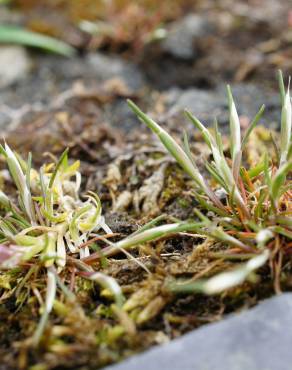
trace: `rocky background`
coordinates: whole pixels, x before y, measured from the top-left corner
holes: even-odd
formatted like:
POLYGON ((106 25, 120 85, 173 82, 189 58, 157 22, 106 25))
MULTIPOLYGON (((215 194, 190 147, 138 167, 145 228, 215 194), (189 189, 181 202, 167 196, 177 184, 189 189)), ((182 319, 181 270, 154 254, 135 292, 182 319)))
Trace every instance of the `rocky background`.
POLYGON ((78 53, 72 59, 46 54, 16 46, 0 46, 0 125, 5 130, 12 130, 20 123, 39 121, 40 113, 64 110, 64 104, 74 101, 69 110, 83 109, 96 120, 96 124, 107 123, 116 128, 126 131, 139 128, 139 124, 129 111, 125 102, 125 96, 134 96, 146 109, 158 112, 160 121, 167 121, 186 107, 207 121, 211 122, 216 114, 223 126, 226 121, 226 101, 224 97, 225 83, 232 84, 241 115, 251 117, 264 101, 267 106, 265 118, 272 124, 276 121, 279 98, 274 94, 277 83, 275 77, 276 70, 281 68, 286 75, 292 70, 292 9, 287 1, 258 0, 233 2, 228 0, 212 1, 162 1, 158 8, 151 2, 113 1, 110 9, 106 8, 99 9, 96 1, 24 1, 18 0, 15 5, 0 7, 0 23, 23 25, 33 30, 58 37, 76 47, 78 53))

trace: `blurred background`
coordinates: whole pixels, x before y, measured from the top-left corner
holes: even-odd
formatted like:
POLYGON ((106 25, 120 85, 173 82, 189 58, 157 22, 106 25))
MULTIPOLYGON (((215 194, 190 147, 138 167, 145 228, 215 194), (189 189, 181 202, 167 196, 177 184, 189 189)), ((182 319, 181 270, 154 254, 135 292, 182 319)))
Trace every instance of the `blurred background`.
POLYGON ((89 121, 101 124, 109 123, 113 127, 128 132, 138 126, 137 122, 128 109, 125 102, 126 97, 133 97, 147 110, 151 110, 161 122, 171 125, 171 120, 184 108, 189 108, 208 122, 218 115, 224 126, 226 114, 224 91, 226 83, 231 83, 243 117, 252 115, 264 101, 267 105, 266 119, 272 124, 278 119, 278 105, 276 72, 280 67, 286 76, 292 71, 292 4, 287 0, 254 0, 246 1, 219 0, 215 1, 201 0, 166 0, 162 1, 148 0, 133 1, 124 0, 2 0, 0 7, 0 126, 14 132, 24 122, 27 133, 30 123, 35 129, 42 123, 47 127, 56 121, 56 112, 66 111, 71 119, 83 124, 89 121), (56 51, 67 56, 44 51, 46 40, 36 41, 32 37, 39 34, 52 37, 60 43, 56 51), (6 27, 16 27, 18 33, 9 40, 6 27), (27 39, 26 31, 34 31, 27 39), (30 46, 42 46, 37 49, 30 46))

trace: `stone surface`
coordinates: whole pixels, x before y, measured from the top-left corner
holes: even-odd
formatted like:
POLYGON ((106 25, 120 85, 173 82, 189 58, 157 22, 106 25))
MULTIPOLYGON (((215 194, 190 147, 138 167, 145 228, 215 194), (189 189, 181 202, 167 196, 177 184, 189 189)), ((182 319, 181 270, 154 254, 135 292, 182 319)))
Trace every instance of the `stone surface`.
POLYGON ((0 46, 0 89, 4 88, 17 82, 20 80, 24 79, 27 75, 29 71, 30 67, 30 61, 25 49, 23 47, 15 46, 0 46))
MULTIPOLYGON (((169 108, 165 118, 176 116, 181 119, 183 109, 188 109, 205 124, 212 124, 215 117, 219 120, 219 125, 227 126, 229 118, 228 107, 228 102, 225 85, 219 85, 215 90, 205 90, 193 88, 185 89, 171 89, 166 94, 166 103, 169 108)), ((280 104, 279 95, 269 91, 262 90, 251 84, 232 84, 232 90, 239 116, 245 116, 251 119, 253 118, 263 103, 266 106, 262 121, 267 126, 275 128, 279 127, 280 121, 280 104)))
MULTIPOLYGON (((16 47, 9 48, 9 57, 2 58, 1 47, 0 52, 0 128, 4 128, 18 121, 18 117, 23 116, 31 107, 35 111, 46 110, 58 95, 71 88, 76 81, 81 81, 86 88, 98 87, 100 83, 112 78, 120 81, 123 86, 131 92, 136 93, 145 85, 144 77, 138 66, 117 56, 111 56, 100 53, 95 53, 89 54, 84 57, 67 58, 63 58, 59 56, 40 53, 30 54, 32 67, 30 71, 28 70, 27 53, 25 49, 16 47)), ((124 98, 117 102, 116 112, 123 115, 116 120, 129 122, 129 127, 133 121, 134 114, 130 114, 124 98)))
POLYGON ((166 95, 166 99, 167 105, 169 109, 167 114, 170 116, 177 115, 181 116, 184 109, 188 109, 199 118, 203 121, 206 120, 208 121, 214 117, 220 115, 222 112, 222 106, 224 109, 225 101, 224 96, 216 94, 212 91, 206 90, 202 90, 195 88, 191 88, 189 89, 173 89, 169 91, 166 95))
POLYGON ((145 83, 144 78, 141 72, 136 65, 130 62, 126 61, 121 58, 117 56, 112 56, 106 55, 98 52, 90 54, 85 58, 91 68, 93 69, 96 74, 96 78, 101 80, 105 80, 117 77, 123 80, 130 89, 136 90, 143 87, 145 83))
POLYGON ((179 20, 172 23, 169 29, 166 37, 162 43, 162 49, 166 51, 170 54, 180 59, 186 60, 190 60, 196 56, 196 52, 195 39, 203 36, 210 31, 211 28, 209 23, 206 19, 201 16, 195 14, 191 14, 179 20))
POLYGON ((233 315, 218 323, 210 324, 190 333, 163 346, 154 348, 143 354, 131 358, 117 365, 108 367, 105 370, 154 370, 158 369, 177 370, 285 370, 291 370, 292 353, 290 344, 292 340, 292 294, 288 293, 263 302, 256 307, 248 311, 233 315))

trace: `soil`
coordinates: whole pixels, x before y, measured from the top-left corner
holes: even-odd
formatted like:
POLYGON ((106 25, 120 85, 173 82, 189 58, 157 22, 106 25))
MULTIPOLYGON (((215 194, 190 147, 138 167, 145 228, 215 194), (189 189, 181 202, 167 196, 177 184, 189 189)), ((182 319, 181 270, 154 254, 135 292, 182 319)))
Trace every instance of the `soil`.
MULTIPOLYGON (((127 34, 100 38, 86 34, 78 28, 76 17, 77 11, 65 1, 17 1, 17 8, 6 9, 5 18, 49 34, 55 29, 58 36, 76 46, 79 54, 70 60, 29 50, 30 71, 22 78, 0 89, 1 112, 0 121, 6 141, 25 158, 32 151, 35 168, 50 159, 47 153, 58 155, 69 146, 71 159, 80 159, 83 178, 82 190, 97 191, 101 199, 106 220, 113 232, 120 234, 111 241, 118 240, 129 235, 154 217, 164 214, 183 220, 195 218, 194 209, 196 202, 190 194, 192 184, 188 178, 167 154, 158 142, 130 111, 125 98, 131 98, 163 125, 180 141, 185 127, 190 137, 191 148, 202 167, 207 152, 200 136, 183 118, 182 109, 188 108, 209 125, 217 115, 223 133, 227 131, 227 101, 224 96, 226 82, 231 83, 243 126, 262 104, 266 104, 265 125, 275 130, 279 128, 279 98, 274 78, 276 69, 281 68, 285 74, 291 73, 292 33, 291 9, 286 1, 221 1, 216 2, 200 1, 193 5, 186 1, 176 7, 175 16, 161 12, 160 19, 171 34, 181 38, 181 22, 193 12, 204 27, 204 33, 198 33, 195 28, 185 32, 184 39, 169 39, 167 44, 157 41, 147 42, 144 34, 139 35, 139 44, 127 34), (187 42, 192 39, 192 52, 188 55, 177 49, 178 44, 187 42)), ((0 274, 0 370, 25 369, 43 370, 60 369, 96 369, 118 361, 155 345, 164 343, 204 324, 222 319, 226 314, 254 306, 258 301, 275 294, 274 277, 269 266, 262 268, 257 283, 248 282, 219 296, 206 296, 199 294, 173 295, 166 288, 169 281, 179 278, 193 279, 210 276, 237 263, 216 258, 211 254, 221 248, 189 235, 179 235, 174 238, 160 240, 131 251, 143 266, 121 254, 102 262, 93 262, 92 266, 114 277, 122 287, 125 296, 130 299, 131 307, 126 315, 116 309, 108 297, 101 295, 98 286, 77 277, 73 289, 78 301, 70 304, 60 294, 60 302, 66 303, 66 311, 54 309, 39 349, 31 349, 27 340, 33 333, 39 319, 39 304, 32 290, 36 289, 43 294, 45 290, 45 271, 40 271, 33 285, 27 284, 20 299, 16 301, 13 294, 7 296, 7 283, 14 287, 26 273, 19 268, 4 279, 0 274)), ((292 289, 291 261, 289 255, 283 263, 281 290, 292 289)), ((122 1, 119 23, 115 24, 116 29, 134 17, 122 1)), ((69 285, 75 271, 70 267, 63 272, 62 279, 69 285)), ((154 26, 143 23, 146 35, 154 26)), ((9 182, 4 184, 6 191, 14 192, 9 182)), ((110 23, 112 19, 104 12, 103 19, 110 23)), ((84 14, 82 18, 92 18, 84 14)))

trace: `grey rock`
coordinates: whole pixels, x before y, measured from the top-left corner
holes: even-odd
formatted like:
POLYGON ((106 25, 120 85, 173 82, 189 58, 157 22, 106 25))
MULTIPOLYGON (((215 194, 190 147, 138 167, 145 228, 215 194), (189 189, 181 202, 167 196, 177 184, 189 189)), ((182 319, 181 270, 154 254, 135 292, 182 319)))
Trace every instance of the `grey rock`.
POLYGON ((126 99, 122 98, 119 98, 114 101, 104 106, 104 111, 106 119, 109 122, 115 127, 120 128, 126 133, 130 133, 130 131, 136 129, 138 124, 136 115, 130 110, 128 105, 126 99))
MULTIPOLYGON (((93 87, 110 78, 119 77, 129 90, 135 93, 139 91, 145 84, 144 77, 139 68, 132 63, 125 61, 117 56, 106 56, 101 53, 91 54, 84 57, 64 58, 54 55, 34 54, 30 55, 30 60, 27 55, 26 49, 16 48, 23 51, 13 55, 14 60, 4 63, 9 65, 1 67, 0 72, 0 128, 11 127, 16 126, 18 121, 21 121, 26 114, 25 111, 32 107, 34 112, 41 110, 46 110, 58 95, 71 88, 76 81, 82 81, 85 87, 93 87), (26 70, 27 64, 18 65, 25 55, 32 63, 32 67, 31 71, 26 70), (10 69, 17 68, 18 75, 14 77, 14 82, 10 76, 9 87, 7 77, 11 75, 10 69), (6 87, 1 89, 1 77, 5 83, 6 87), (17 81, 17 86, 10 84, 17 81), (21 78, 25 75, 25 79, 21 78)), ((113 109, 122 114, 117 120, 120 127, 125 120, 129 127, 133 127, 134 118, 127 106, 124 99, 119 99, 116 105, 113 109)), ((1 57, 1 50, 0 52, 0 67, 5 59, 1 57)), ((111 108, 109 105, 108 111, 111 118, 111 108)))
MULTIPOLYGON (((165 118, 176 116, 180 118, 184 109, 188 109, 204 123, 208 125, 212 124, 215 117, 217 118, 223 130, 227 127, 229 115, 228 110, 228 102, 226 92, 226 86, 221 85, 216 90, 202 90, 194 88, 186 89, 171 89, 166 94, 166 103, 169 108, 165 118)), ((278 94, 267 90, 262 90, 251 84, 236 84, 232 86, 232 90, 237 109, 239 115, 245 115, 251 120, 255 115, 263 103, 266 107, 261 122, 270 127, 278 128, 280 121, 280 102, 278 94)))
POLYGON ((88 64, 82 57, 68 58, 61 58, 55 55, 38 55, 35 60, 37 67, 36 72, 38 77, 45 79, 50 79, 54 81, 54 77, 57 80, 70 81, 74 79, 78 79, 83 77, 87 77, 92 72, 88 64))
POLYGON ((86 59, 90 67, 94 69, 96 77, 101 80, 106 80, 111 78, 118 77, 122 79, 126 84, 130 88, 134 90, 139 89, 143 87, 145 83, 144 78, 137 66, 130 62, 126 61, 121 58, 117 56, 109 56, 98 52, 96 53, 92 53, 87 56, 86 59))
POLYGON ((26 51, 23 47, 17 46, 0 46, 0 88, 3 88, 13 84, 18 81, 24 79, 28 75, 30 68, 30 60, 26 51))
MULTIPOLYGON (((274 128, 279 128, 280 124, 281 105, 279 93, 272 91, 267 88, 259 88, 258 86, 251 84, 231 84, 232 91, 237 109, 239 115, 243 115, 249 117, 250 119, 253 118, 263 104, 265 104, 265 110, 262 121, 266 126, 274 128)), ((227 107, 226 86, 220 85, 216 92, 219 96, 223 96, 225 101, 225 110, 227 107)))
POLYGON ((168 94, 166 99, 167 103, 170 108, 168 112, 169 116, 177 115, 181 115, 184 109, 188 109, 200 119, 204 121, 205 120, 209 121, 214 117, 222 113, 222 107, 224 107, 225 101, 224 96, 215 93, 210 91, 197 89, 198 88, 191 88, 186 90, 174 89, 170 90, 168 94))
POLYGON ((70 59, 61 58, 54 56, 36 57, 36 63, 38 66, 36 73, 38 77, 46 81, 53 81, 59 88, 61 84, 70 85, 74 80, 79 79, 89 83, 89 84, 102 82, 112 78, 118 77, 125 83, 127 87, 136 91, 145 85, 144 76, 137 66, 115 55, 106 55, 100 52, 90 53, 82 57, 77 57, 70 59))
POLYGON ((106 370, 135 370, 139 369, 148 370, 164 369, 173 370, 291 370, 292 353, 290 346, 292 339, 292 333, 290 329, 292 324, 292 294, 288 293, 263 302, 253 309, 230 317, 218 323, 208 325, 190 333, 163 346, 154 348, 145 353, 131 358, 117 365, 107 367, 106 370))
POLYGON ((166 51, 170 54, 177 58, 185 60, 189 60, 195 57, 196 55, 195 39, 201 37, 205 35, 210 31, 211 27, 207 19, 195 14, 190 14, 180 20, 173 22, 168 30, 166 38, 162 42, 162 49, 166 51))

